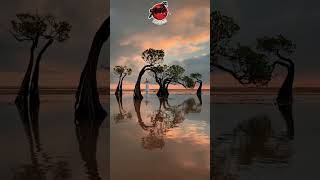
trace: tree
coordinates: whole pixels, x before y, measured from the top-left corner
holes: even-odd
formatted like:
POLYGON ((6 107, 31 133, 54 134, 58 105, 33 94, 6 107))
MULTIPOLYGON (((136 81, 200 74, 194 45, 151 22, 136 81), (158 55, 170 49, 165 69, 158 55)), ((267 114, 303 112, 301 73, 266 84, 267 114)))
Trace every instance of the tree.
POLYGON ((193 78, 196 83, 199 83, 199 86, 197 90, 197 95, 200 96, 201 96, 202 92, 202 79, 201 81, 202 75, 199 73, 192 73, 191 72, 190 77, 193 78))
POLYGON ((290 40, 281 35, 278 35, 274 37, 270 37, 266 36, 262 38, 257 38, 257 44, 255 48, 238 44, 236 46, 232 46, 231 40, 233 36, 240 28, 231 17, 223 16, 217 10, 211 14, 211 49, 212 54, 211 59, 211 66, 219 69, 232 75, 240 84, 245 85, 266 86, 272 79, 272 75, 276 66, 279 65, 286 67, 288 71, 288 73, 278 93, 277 100, 278 104, 292 104, 292 93, 294 78, 295 66, 293 61, 288 57, 295 52, 296 45, 290 40), (276 57, 277 61, 271 61, 276 57))
POLYGON ((221 15, 220 11, 216 11, 211 14, 211 66, 219 69, 230 74, 234 78, 242 85, 249 85, 262 86, 267 84, 271 79, 272 69, 269 65, 268 60, 264 54, 259 53, 249 46, 244 46, 238 43, 234 45, 236 43, 232 43, 232 37, 240 30, 240 26, 236 24, 234 20, 230 17, 221 15))
POLYGON ((114 74, 115 74, 119 76, 119 79, 116 91, 115 90, 115 95, 118 96, 122 96, 122 88, 123 80, 127 75, 131 75, 132 71, 132 69, 127 67, 128 66, 116 66, 113 68, 114 74))
POLYGON ((80 81, 77 89, 76 96, 76 101, 75 105, 76 113, 76 117, 84 119, 90 119, 94 120, 99 119, 103 119, 106 115, 106 111, 102 107, 99 100, 99 95, 97 85, 97 81, 96 76, 97 66, 101 49, 102 49, 103 45, 109 37, 110 33, 110 17, 104 21, 96 33, 94 37, 88 57, 86 64, 81 74, 80 81))
POLYGON ((178 65, 170 65, 172 66, 167 65, 163 64, 165 65, 158 65, 153 67, 151 71, 151 76, 152 74, 155 79, 155 80, 159 86, 159 89, 156 96, 161 97, 167 98, 169 95, 168 87, 170 84, 181 83, 181 81, 183 74, 185 71, 186 70, 182 67, 178 65))
POLYGON ((157 50, 150 48, 143 52, 141 58, 145 61, 146 65, 140 70, 138 78, 135 85, 134 92, 134 99, 137 100, 142 100, 143 98, 140 87, 141 81, 141 79, 145 72, 153 69, 151 68, 163 62, 165 53, 164 52, 163 50, 157 50))
POLYGON ((193 78, 189 76, 186 76, 186 75, 181 78, 181 79, 178 83, 184 87, 185 88, 194 88, 195 84, 195 82, 193 78))
POLYGON ((22 42, 26 41, 31 43, 29 63, 18 93, 16 100, 16 104, 27 98, 30 93, 32 99, 39 102, 39 86, 38 88, 39 72, 40 62, 45 51, 52 45, 54 41, 63 42, 69 38, 69 33, 71 29, 71 25, 65 21, 60 21, 55 17, 51 14, 43 15, 27 13, 21 13, 16 15, 16 19, 11 21, 12 27, 10 31, 12 35, 17 41, 22 42), (40 49, 35 62, 35 67, 34 64, 35 52, 38 47, 41 43, 45 44, 40 49), (31 73, 32 75, 32 81, 31 78, 31 73))
POLYGON ((271 60, 273 56, 277 58, 278 59, 271 64, 272 70, 272 72, 276 65, 280 65, 287 68, 288 73, 278 93, 277 100, 278 104, 291 104, 292 102, 293 94, 292 92, 294 79, 295 69, 295 65, 293 61, 288 57, 295 52, 296 46, 292 41, 288 39, 281 35, 278 35, 274 37, 268 37, 266 36, 262 38, 258 38, 257 41, 257 49, 262 51, 264 52, 268 55, 271 60))
POLYGON ((219 55, 224 54, 226 55, 228 50, 230 49, 230 42, 232 38, 240 29, 239 25, 235 23, 235 21, 230 17, 221 15, 220 11, 215 11, 211 13, 210 20, 211 25, 210 28, 211 33, 210 34, 210 40, 211 56, 210 60, 211 66, 212 67, 217 64, 218 56, 219 55))

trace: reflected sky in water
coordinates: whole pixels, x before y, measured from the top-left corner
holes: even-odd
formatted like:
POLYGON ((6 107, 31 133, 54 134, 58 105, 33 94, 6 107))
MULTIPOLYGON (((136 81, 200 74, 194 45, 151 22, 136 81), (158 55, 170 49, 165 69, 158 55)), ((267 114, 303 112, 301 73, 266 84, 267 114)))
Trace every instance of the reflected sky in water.
POLYGON ((135 180, 163 179, 172 180, 180 179, 189 180, 210 180, 210 118, 209 95, 202 95, 202 104, 196 95, 186 95, 172 94, 167 101, 158 99, 156 95, 150 95, 146 97, 140 102, 134 101, 131 95, 127 94, 121 99, 117 100, 115 96, 111 96, 111 134, 111 180, 118 180, 128 179, 135 180))

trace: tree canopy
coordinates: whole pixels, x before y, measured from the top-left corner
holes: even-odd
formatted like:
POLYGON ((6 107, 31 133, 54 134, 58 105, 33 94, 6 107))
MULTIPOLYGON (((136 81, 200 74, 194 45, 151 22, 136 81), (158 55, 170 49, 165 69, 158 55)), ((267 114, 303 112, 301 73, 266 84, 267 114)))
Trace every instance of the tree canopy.
POLYGON ((200 81, 202 77, 203 76, 199 73, 191 73, 190 76, 192 78, 196 80, 196 81, 200 81))
POLYGON ((164 61, 164 57, 165 55, 164 50, 158 50, 150 48, 146 50, 142 53, 142 58, 146 63, 150 65, 154 65, 158 63, 162 63, 164 61))
POLYGON ((273 69, 270 65, 269 60, 265 54, 258 52, 255 48, 237 43, 233 41, 233 36, 240 30, 240 26, 236 24, 233 18, 227 16, 221 15, 220 11, 216 11, 211 14, 211 35, 212 42, 211 47, 212 56, 211 57, 211 66, 219 69, 232 75, 240 84, 247 85, 251 85, 260 86, 267 85, 271 78, 272 73, 273 69))
POLYGON ((274 55, 278 57, 283 60, 286 59, 284 56, 289 56, 294 53, 296 49, 296 45, 293 42, 282 35, 281 34, 273 37, 264 36, 263 38, 258 38, 257 41, 257 45, 256 47, 257 49, 266 53, 274 55))
POLYGON ((188 76, 183 76, 181 80, 182 80, 183 83, 179 83, 182 85, 186 88, 194 88, 195 86, 195 81, 193 80, 194 79, 188 76))
POLYGON ((128 66, 115 66, 113 69, 113 71, 115 75, 119 75, 121 77, 124 75, 131 75, 132 71, 132 69, 127 67, 128 66))
POLYGON ((181 78, 185 70, 182 66, 176 65, 170 65, 162 64, 153 67, 151 72, 150 73, 155 79, 156 82, 160 85, 166 87, 170 84, 173 83, 178 83, 179 80, 181 80, 181 78))
POLYGON ((39 38, 49 39, 56 40, 62 42, 69 38, 69 33, 71 29, 71 25, 66 21, 60 21, 54 16, 50 14, 44 15, 35 14, 27 13, 21 13, 16 15, 16 20, 11 21, 12 26, 11 33, 17 41, 34 41, 39 38))

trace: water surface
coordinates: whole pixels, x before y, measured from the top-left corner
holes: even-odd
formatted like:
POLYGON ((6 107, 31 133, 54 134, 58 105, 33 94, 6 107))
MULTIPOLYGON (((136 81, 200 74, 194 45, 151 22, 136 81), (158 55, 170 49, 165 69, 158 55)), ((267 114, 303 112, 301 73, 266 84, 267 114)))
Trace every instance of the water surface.
POLYGON ((219 180, 231 179, 248 180, 278 180, 288 179, 292 180, 307 179, 319 179, 318 164, 320 161, 320 144, 318 143, 320 136, 320 124, 319 117, 320 95, 312 93, 296 93, 293 106, 277 106, 274 101, 276 94, 268 93, 235 93, 231 92, 226 93, 215 94, 211 97, 212 103, 211 120, 211 171, 212 179, 219 180))
MULTIPOLYGON (((12 179, 31 180, 57 179, 62 180, 86 180, 107 179, 108 152, 107 119, 101 121, 97 123, 88 123, 84 121, 75 120, 73 107, 74 103, 74 95, 56 95, 53 94, 41 96, 41 103, 39 107, 34 107, 31 111, 32 115, 29 117, 24 116, 23 110, 18 108, 12 103, 14 99, 15 95, 0 95, 0 112, 2 123, 0 130, 1 134, 0 139, 2 143, 0 150, 1 157, 0 166, 0 179, 8 180, 12 179)), ((108 100, 106 96, 102 96, 101 99, 106 110, 108 100)))
POLYGON ((135 180, 197 180, 210 180, 210 174, 210 99, 207 93, 200 99, 194 94, 175 93, 170 95, 169 100, 164 100, 158 99, 156 95, 152 94, 147 96, 141 101, 133 101, 132 94, 125 94, 122 99, 122 106, 121 100, 111 95, 111 123, 110 127, 111 145, 111 180, 122 180, 126 179, 135 180))

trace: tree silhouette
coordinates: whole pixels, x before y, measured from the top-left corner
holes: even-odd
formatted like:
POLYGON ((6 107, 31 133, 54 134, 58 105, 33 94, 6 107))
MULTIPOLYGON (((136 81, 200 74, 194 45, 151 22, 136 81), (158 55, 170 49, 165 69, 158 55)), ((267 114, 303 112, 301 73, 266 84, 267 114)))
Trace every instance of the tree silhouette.
POLYGON ((76 96, 76 101, 75 106, 76 112, 76 116, 81 116, 84 118, 93 120, 96 119, 101 119, 106 116, 106 111, 102 107, 99 100, 99 95, 97 85, 96 73, 97 69, 97 65, 101 49, 109 37, 110 33, 110 17, 105 20, 96 33, 94 37, 88 57, 86 64, 81 74, 80 81, 77 89, 76 96))
POLYGON ((199 83, 199 86, 197 90, 197 95, 200 96, 201 96, 202 92, 202 79, 201 81, 202 75, 199 73, 192 73, 191 72, 190 77, 193 78, 196 83, 199 83))
POLYGON ((240 30, 240 28, 231 17, 221 15, 220 11, 216 11, 211 14, 211 58, 210 62, 212 68, 217 68, 221 70, 230 74, 234 78, 242 85, 250 85, 261 86, 266 85, 271 79, 272 69, 269 65, 267 57, 263 54, 256 51, 252 48, 248 46, 244 46, 238 43, 235 46, 231 38, 240 30))
POLYGON ((280 104, 292 104, 292 93, 295 69, 294 62, 288 57, 295 52, 296 46, 292 41, 281 35, 278 35, 274 37, 270 37, 266 36, 262 38, 257 38, 256 47, 245 46, 238 44, 233 46, 232 38, 235 33, 240 30, 240 28, 231 17, 221 15, 219 11, 215 11, 211 15, 211 67, 215 67, 232 75, 240 84, 244 85, 265 86, 272 80, 272 75, 276 66, 279 65, 286 67, 288 71, 288 73, 278 93, 277 102, 280 104), (277 59, 274 61, 274 57, 277 59))
POLYGON ((65 21, 60 21, 55 17, 51 14, 43 15, 27 13, 16 14, 16 19, 11 21, 12 27, 10 31, 12 35, 17 41, 22 42, 26 41, 31 43, 29 63, 18 93, 18 95, 16 99, 16 103, 19 103, 26 99, 30 92, 31 99, 39 103, 39 89, 38 85, 39 75, 40 62, 43 55, 49 47, 55 41, 59 42, 63 42, 69 38, 69 33, 71 29, 71 25, 65 21), (36 58, 35 65, 34 67, 35 52, 40 44, 44 44, 42 48, 40 48, 39 52, 36 58), (31 73, 32 75, 32 81, 31 78, 31 73))
POLYGON ((196 82, 194 80, 191 76, 188 76, 186 75, 181 78, 181 82, 179 84, 183 86, 185 88, 194 88, 196 82))
POLYGON ((281 35, 278 35, 274 37, 268 37, 258 38, 257 41, 257 48, 258 50, 262 50, 264 52, 268 55, 271 60, 273 56, 277 58, 277 60, 273 62, 272 67, 272 72, 273 70, 277 64, 286 67, 288 72, 284 82, 283 83, 278 93, 277 102, 280 104, 291 104, 292 102, 292 92, 294 79, 295 67, 294 63, 289 57, 291 54, 295 52, 296 46, 292 41, 288 39, 281 35))
POLYGON ((134 99, 137 100, 142 100, 143 98, 140 87, 141 81, 141 79, 145 72, 153 69, 151 68, 163 62, 165 53, 164 52, 163 50, 157 50, 150 48, 143 52, 141 58, 145 61, 146 65, 140 70, 138 78, 135 85, 134 92, 134 99))
POLYGON ((169 95, 168 86, 171 84, 183 84, 185 87, 185 85, 182 80, 183 74, 185 71, 186 70, 182 67, 178 65, 170 65, 172 66, 167 65, 163 64, 165 65, 159 65, 152 67, 152 69, 150 73, 152 75, 159 86, 159 89, 156 96, 161 97, 167 98, 169 95))
POLYGON ((119 76, 119 79, 116 91, 115 90, 115 95, 118 96, 122 96, 122 86, 124 78, 128 75, 131 75, 132 71, 132 69, 127 67, 128 66, 116 66, 113 68, 114 74, 119 76))

